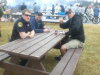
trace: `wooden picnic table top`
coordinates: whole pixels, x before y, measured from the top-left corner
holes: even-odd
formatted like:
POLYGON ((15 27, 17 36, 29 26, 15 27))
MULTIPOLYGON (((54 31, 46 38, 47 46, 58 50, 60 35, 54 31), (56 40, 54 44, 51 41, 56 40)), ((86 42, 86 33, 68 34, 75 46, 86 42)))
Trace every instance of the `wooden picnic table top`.
POLYGON ((0 50, 1 52, 5 52, 13 56, 16 56, 21 57, 27 59, 25 58, 30 59, 39 59, 52 48, 60 41, 65 37, 65 35, 58 33, 60 34, 55 35, 54 32, 55 31, 52 31, 48 33, 40 33, 36 34, 33 38, 29 39, 31 38, 21 39, 19 39, 8 43, 4 45, 0 46, 0 50))

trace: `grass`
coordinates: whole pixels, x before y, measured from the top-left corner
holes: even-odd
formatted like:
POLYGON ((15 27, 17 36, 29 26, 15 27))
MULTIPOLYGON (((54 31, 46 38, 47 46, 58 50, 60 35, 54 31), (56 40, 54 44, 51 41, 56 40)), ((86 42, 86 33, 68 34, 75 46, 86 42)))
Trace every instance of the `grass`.
MULTIPOLYGON (((84 50, 81 56, 75 71, 74 74, 75 75, 100 75, 100 25, 85 24, 84 27, 85 31, 86 41, 84 46, 84 50)), ((0 37, 0 45, 7 43, 10 35, 11 35, 12 29, 12 27, 13 23, 7 22, 0 22, 1 29, 2 35, 2 37, 0 37)), ((47 70, 47 71, 51 72, 49 71, 53 71, 52 70, 57 63, 54 59, 54 56, 56 56, 60 54, 59 50, 53 49, 50 51, 48 52, 50 53, 48 53, 46 58, 43 62, 47 70)), ((47 26, 51 28, 52 29, 60 29, 58 25, 54 25, 48 24, 47 26)), ((2 75, 3 71, 4 70, 0 69, 0 75, 2 75)))

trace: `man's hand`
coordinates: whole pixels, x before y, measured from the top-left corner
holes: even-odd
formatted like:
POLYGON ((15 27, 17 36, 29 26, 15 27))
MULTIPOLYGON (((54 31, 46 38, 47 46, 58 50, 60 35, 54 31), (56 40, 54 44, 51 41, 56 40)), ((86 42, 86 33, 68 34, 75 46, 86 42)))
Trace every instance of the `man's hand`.
POLYGON ((27 32, 27 36, 30 35, 31 32, 27 32))
POLYGON ((28 36, 29 38, 33 38, 35 34, 34 29, 33 32, 32 30, 28 36))
POLYGON ((24 33, 26 32, 19 32, 20 38, 23 39, 29 36, 30 34, 30 32, 24 33))
POLYGON ((58 33, 63 34, 65 35, 65 31, 61 31, 58 33))
POLYGON ((60 18, 59 21, 59 23, 63 23, 63 18, 60 18))
POLYGON ((45 29, 42 31, 46 32, 50 32, 50 30, 49 29, 45 29))
POLYGON ((20 38, 23 39, 28 37, 29 38, 35 37, 34 36, 35 34, 34 29, 33 31, 25 33, 26 32, 19 32, 20 38))

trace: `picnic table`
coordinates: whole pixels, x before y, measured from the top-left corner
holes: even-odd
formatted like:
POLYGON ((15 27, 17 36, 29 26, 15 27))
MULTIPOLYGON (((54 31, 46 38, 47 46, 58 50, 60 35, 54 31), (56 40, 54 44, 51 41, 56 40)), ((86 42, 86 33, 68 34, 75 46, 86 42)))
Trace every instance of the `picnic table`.
POLYGON ((43 64, 42 65, 42 61, 49 50, 52 48, 66 36, 60 33, 58 34, 54 34, 54 31, 52 31, 48 33, 37 33, 34 38, 19 39, 8 43, 1 46, 0 47, 0 52, 8 53, 7 54, 7 55, 9 54, 11 58, 9 62, 8 61, 4 61, 0 60, 0 67, 4 68, 5 70, 4 75, 11 75, 11 72, 15 72, 19 73, 23 75, 49 75, 49 74, 46 70, 43 64), (18 63, 20 58, 27 59, 28 61, 26 65, 24 66, 19 65, 18 63))
MULTIPOLYGON (((55 23, 59 23, 59 19, 42 19, 43 22, 48 22, 55 23)), ((67 20, 64 20, 65 23, 67 20)))
POLYGON ((65 18, 67 16, 65 15, 51 15, 53 14, 49 15, 45 14, 46 15, 42 15, 49 18, 59 19, 60 18, 65 18))
MULTIPOLYGON (((44 23, 45 24, 51 23, 53 25, 59 24, 59 19, 42 19, 42 20, 44 23)), ((65 22, 68 20, 63 20, 65 22)))

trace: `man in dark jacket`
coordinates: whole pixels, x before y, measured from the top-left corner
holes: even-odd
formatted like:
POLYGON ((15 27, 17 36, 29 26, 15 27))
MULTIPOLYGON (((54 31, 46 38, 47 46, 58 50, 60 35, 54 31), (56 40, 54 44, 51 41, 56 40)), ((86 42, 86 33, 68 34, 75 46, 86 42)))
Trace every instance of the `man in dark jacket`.
POLYGON ((70 37, 70 41, 69 41, 61 46, 60 50, 61 54, 61 55, 55 58, 58 60, 60 60, 63 55, 65 54, 68 49, 72 48, 76 48, 83 47, 83 44, 85 40, 84 31, 82 20, 80 16, 79 15, 75 15, 73 11, 72 10, 68 10, 70 11, 67 11, 67 13, 69 20, 66 22, 64 24, 62 18, 60 21, 60 27, 64 29, 68 28, 69 30, 69 31, 65 33, 66 37, 70 37))

